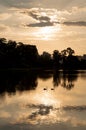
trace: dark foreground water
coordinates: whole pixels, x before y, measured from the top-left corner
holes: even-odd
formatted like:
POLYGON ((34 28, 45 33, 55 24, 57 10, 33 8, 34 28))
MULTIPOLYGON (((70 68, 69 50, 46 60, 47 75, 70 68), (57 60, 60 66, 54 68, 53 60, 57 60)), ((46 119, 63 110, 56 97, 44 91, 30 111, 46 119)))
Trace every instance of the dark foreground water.
POLYGON ((86 71, 81 71, 61 72, 52 72, 54 73, 48 72, 7 72, 2 72, 4 71, 0 72, 0 130, 86 130, 86 71))

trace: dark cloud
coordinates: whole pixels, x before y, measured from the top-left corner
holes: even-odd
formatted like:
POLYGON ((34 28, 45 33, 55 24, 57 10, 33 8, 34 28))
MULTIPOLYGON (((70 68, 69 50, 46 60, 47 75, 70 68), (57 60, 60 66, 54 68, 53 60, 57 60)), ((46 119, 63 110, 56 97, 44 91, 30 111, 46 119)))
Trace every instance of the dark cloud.
POLYGON ((48 17, 46 13, 46 15, 42 15, 40 11, 39 10, 35 10, 28 12, 28 15, 32 17, 34 19, 38 21, 36 23, 32 23, 25 26, 32 27, 40 27, 53 26, 57 23, 60 23, 55 21, 54 20, 53 22, 49 16, 48 17))
POLYGON ((40 16, 42 15, 38 13, 40 12, 33 11, 28 13, 30 14, 29 15, 33 18, 40 21, 46 21, 44 22, 48 21, 49 22, 51 20, 50 17, 46 16, 40 16))
POLYGON ((43 10, 41 10, 37 9, 39 10, 35 9, 28 12, 29 17, 30 16, 34 19, 38 21, 36 23, 32 23, 26 26, 33 27, 43 27, 50 26, 54 26, 57 22, 51 19, 49 15, 48 17, 48 14, 43 10), (44 13, 46 14, 41 14, 44 13))
POLYGON ((83 106, 67 106, 63 107, 63 110, 68 111, 66 110, 70 111, 68 110, 79 111, 86 111, 86 105, 81 105, 83 106))
POLYGON ((68 22, 64 22, 63 24, 69 26, 86 26, 86 21, 77 21, 71 22, 73 21, 66 21, 68 22))
POLYGON ((42 15, 40 11, 38 10, 31 10, 30 12, 26 12, 26 14, 27 14, 33 18, 34 19, 38 21, 36 23, 32 23, 25 26, 32 27, 42 27, 51 26, 55 26, 53 25, 57 22, 51 21, 51 18, 50 17, 46 15, 42 15))
POLYGON ((86 0, 40 0, 42 1, 38 0, 0 0, 0 5, 3 5, 7 7, 12 7, 25 8, 40 7, 44 8, 42 7, 47 8, 56 8, 60 10, 62 10, 66 8, 70 8, 69 9, 72 7, 77 5, 78 7, 85 6, 86 0))
POLYGON ((38 0, 37 1, 37 2, 34 0, 0 0, 0 4, 6 7, 11 7, 24 8, 30 8, 34 6, 37 6, 39 2, 38 1, 38 0))
POLYGON ((32 27, 43 27, 50 26, 54 26, 54 23, 52 22, 41 22, 37 23, 33 23, 25 26, 32 27))
POLYGON ((29 15, 33 18, 37 20, 39 19, 39 17, 38 12, 34 11, 30 12, 29 13, 28 15, 29 15))
POLYGON ((38 20, 43 21, 50 21, 50 18, 47 16, 42 16, 38 18, 40 19, 38 20))
POLYGON ((53 106, 51 105, 37 104, 38 105, 32 104, 28 104, 27 107, 35 109, 33 108, 37 108, 40 109, 48 107, 49 108, 53 109, 53 106))

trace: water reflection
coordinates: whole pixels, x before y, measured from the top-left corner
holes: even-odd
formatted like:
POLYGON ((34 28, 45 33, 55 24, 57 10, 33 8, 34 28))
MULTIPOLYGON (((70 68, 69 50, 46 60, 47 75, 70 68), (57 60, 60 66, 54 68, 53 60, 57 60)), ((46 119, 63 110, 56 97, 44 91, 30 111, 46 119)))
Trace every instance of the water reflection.
POLYGON ((42 104, 38 105, 31 104, 29 105, 28 106, 28 111, 31 107, 32 110, 34 110, 31 114, 28 112, 21 114, 21 116, 18 116, 20 117, 16 119, 15 122, 11 122, 14 124, 21 124, 25 123, 23 124, 35 125, 39 124, 40 125, 44 125, 42 124, 46 125, 46 124, 48 125, 58 123, 58 124, 62 122, 66 123, 65 124, 65 126, 67 122, 69 126, 70 123, 71 126, 86 125, 86 117, 83 115, 86 114, 86 106, 68 106, 55 108, 52 106, 46 106, 42 104))
POLYGON ((18 72, 20 71, 15 72, 11 71, 3 72, 3 70, 0 74, 0 130, 29 130, 27 129, 34 130, 55 130, 59 129, 61 130, 68 129, 73 130, 71 129, 78 130, 85 130, 86 128, 86 86, 85 88, 86 80, 86 72, 74 71, 70 72, 64 71, 50 72, 52 71, 34 72, 26 71, 18 72), (46 88, 45 90, 43 89, 46 88), (67 90, 72 90, 70 91, 67 90))
POLYGON ((15 93, 17 89, 18 90, 20 91, 27 90, 31 90, 36 88, 37 86, 37 75, 34 71, 34 74, 33 72, 29 72, 25 71, 27 72, 23 71, 1 71, 0 74, 0 93, 8 92, 11 93, 15 93))
POLYGON ((53 83, 55 87, 61 85, 62 87, 67 89, 70 90, 74 87, 74 81, 77 81, 78 75, 78 71, 63 71, 65 72, 60 73, 62 72, 55 72, 53 76, 53 83))
MULTIPOLYGON (((36 89, 36 88, 38 84, 38 79, 41 79, 45 81, 51 78, 52 76, 53 78, 53 82, 51 90, 54 90, 54 88, 60 86, 58 85, 62 86, 62 87, 67 89, 70 90, 74 87, 74 82, 77 81, 78 75, 78 71, 72 71, 72 75, 71 72, 67 72, 63 71, 65 72, 60 71, 54 72, 50 71, 36 72, 25 71, 27 72, 23 71, 22 72, 20 71, 21 72, 17 71, 16 72, 14 71, 1 71, 0 74, 0 93, 8 92, 11 93, 15 93, 17 89, 18 90, 21 91, 28 90, 32 90, 36 89)), ((44 88, 45 91, 47 89, 45 85, 44 88)))

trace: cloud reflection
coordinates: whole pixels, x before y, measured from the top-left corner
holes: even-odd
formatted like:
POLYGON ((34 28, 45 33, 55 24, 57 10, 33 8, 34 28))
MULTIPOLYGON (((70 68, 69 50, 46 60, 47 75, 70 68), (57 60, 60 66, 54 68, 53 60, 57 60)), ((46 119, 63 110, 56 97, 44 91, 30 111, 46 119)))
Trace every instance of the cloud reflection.
POLYGON ((34 104, 30 104, 26 106, 28 106, 28 109, 32 109, 32 113, 31 114, 27 112, 26 113, 22 113, 16 120, 16 121, 11 124, 22 124, 35 125, 40 124, 38 125, 49 124, 55 124, 53 125, 57 124, 61 125, 62 124, 68 125, 68 124, 72 127, 85 126, 86 124, 86 122, 83 117, 79 118, 81 117, 77 115, 78 114, 82 113, 80 114, 82 114, 83 110, 86 114, 86 106, 67 106, 56 108, 55 108, 52 106, 46 106, 43 104, 36 105, 34 104), (74 112, 75 113, 76 110, 76 114, 75 116, 74 112))
POLYGON ((0 119, 3 118, 5 119, 11 117, 10 113, 5 111, 0 111, 0 119))
POLYGON ((35 108, 33 107, 38 108, 38 110, 30 115, 29 118, 32 119, 39 115, 43 116, 46 115, 47 115, 51 112, 49 111, 53 109, 53 106, 46 106, 42 104, 38 105, 31 104, 33 105, 29 105, 29 107, 33 108, 35 108))

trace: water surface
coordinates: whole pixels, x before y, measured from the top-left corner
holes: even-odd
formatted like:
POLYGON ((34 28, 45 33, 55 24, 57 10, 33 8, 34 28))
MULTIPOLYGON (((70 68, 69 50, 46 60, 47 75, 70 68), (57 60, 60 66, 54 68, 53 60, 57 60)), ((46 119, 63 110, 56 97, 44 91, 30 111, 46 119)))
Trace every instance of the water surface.
POLYGON ((43 72, 3 72, 3 70, 0 74, 0 130, 53 130, 65 130, 63 129, 70 130, 86 130, 86 71, 81 71, 61 72, 63 71, 55 72, 47 72, 49 71, 43 72))

